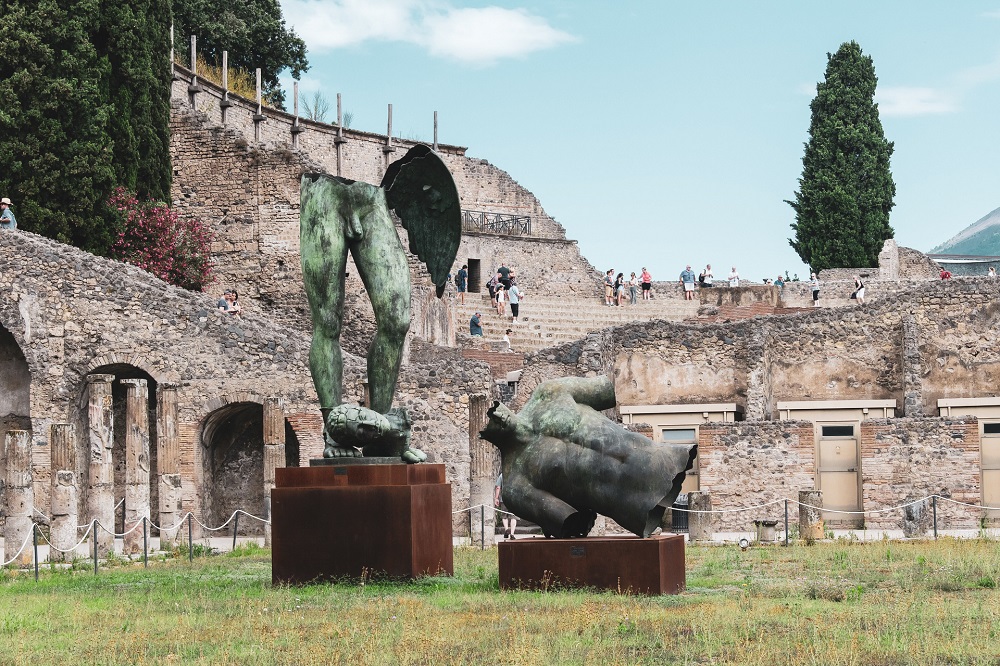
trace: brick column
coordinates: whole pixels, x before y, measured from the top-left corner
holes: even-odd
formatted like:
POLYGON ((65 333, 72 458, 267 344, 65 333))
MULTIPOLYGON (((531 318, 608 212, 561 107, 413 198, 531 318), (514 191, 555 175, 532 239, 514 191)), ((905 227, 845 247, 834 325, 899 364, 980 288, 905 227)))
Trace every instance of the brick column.
MULTIPOLYGON (((3 533, 5 546, 4 561, 12 559, 16 551, 25 543, 32 531, 34 503, 32 463, 31 458, 31 432, 22 430, 11 430, 6 433, 4 446, 6 463, 6 502, 7 514, 3 533)), ((34 556, 30 542, 27 547, 21 550, 14 563, 20 566, 30 565, 34 556)))
POLYGON ((178 429, 178 396, 176 383, 159 382, 157 386, 157 450, 158 516, 157 521, 160 528, 160 548, 165 549, 175 544, 180 527, 169 529, 177 524, 182 514, 182 485, 180 472, 180 459, 178 429))
POLYGON ((112 456, 113 438, 113 406, 111 386, 114 376, 109 374, 96 374, 87 376, 89 395, 88 424, 89 442, 89 468, 88 521, 97 520, 100 524, 97 529, 98 555, 102 557, 113 551, 115 522, 114 517, 114 472, 112 456))
MULTIPOLYGON (((50 499, 52 518, 50 533, 50 539, 53 546, 62 550, 67 550, 77 542, 78 510, 78 482, 76 468, 75 431, 71 424, 52 424, 50 430, 51 464, 51 494, 50 499)), ((69 560, 73 557, 72 553, 61 553, 55 550, 50 550, 49 560, 69 560)))
POLYGON ((485 509, 481 512, 478 508, 470 511, 470 529, 471 543, 478 547, 492 546, 495 542, 495 512, 493 508, 493 494, 499 466, 499 451, 489 442, 480 438, 479 433, 487 424, 487 411, 490 405, 488 396, 480 394, 470 395, 468 405, 469 417, 470 479, 470 506, 484 505, 485 509))
POLYGON ((142 552, 143 544, 143 526, 128 532, 135 525, 150 517, 150 452, 148 410, 148 387, 145 379, 124 379, 120 382, 126 386, 125 442, 126 448, 124 530, 129 533, 124 537, 124 551, 126 555, 142 552))
MULTIPOLYGON (((271 492, 275 486, 275 468, 285 467, 284 414, 284 404, 283 399, 276 397, 269 397, 264 400, 263 411, 264 472, 265 508, 265 518, 270 520, 271 514, 271 492)), ((264 539, 265 547, 271 547, 271 523, 264 523, 264 539)))

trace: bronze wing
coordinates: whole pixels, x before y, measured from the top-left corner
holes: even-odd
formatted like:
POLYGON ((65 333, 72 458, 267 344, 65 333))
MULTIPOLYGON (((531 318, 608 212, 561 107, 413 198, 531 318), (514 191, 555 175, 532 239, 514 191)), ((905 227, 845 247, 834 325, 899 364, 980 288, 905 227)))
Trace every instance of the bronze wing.
POLYGON ((455 260, 461 239, 461 213, 459 195, 450 171, 438 155, 425 145, 419 144, 413 147, 400 159, 390 165, 381 183, 386 192, 386 198, 389 208, 395 211, 408 233, 409 249, 427 266, 439 298, 443 294, 450 270, 455 260))

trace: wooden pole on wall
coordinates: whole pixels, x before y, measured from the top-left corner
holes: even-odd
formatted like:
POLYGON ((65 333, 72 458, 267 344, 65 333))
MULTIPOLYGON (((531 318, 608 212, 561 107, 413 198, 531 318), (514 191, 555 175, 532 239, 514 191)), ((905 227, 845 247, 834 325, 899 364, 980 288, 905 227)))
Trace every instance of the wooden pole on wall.
POLYGON ((337 133, 334 140, 336 153, 336 167, 338 176, 342 176, 342 144, 347 141, 343 136, 342 98, 341 93, 337 93, 337 133))

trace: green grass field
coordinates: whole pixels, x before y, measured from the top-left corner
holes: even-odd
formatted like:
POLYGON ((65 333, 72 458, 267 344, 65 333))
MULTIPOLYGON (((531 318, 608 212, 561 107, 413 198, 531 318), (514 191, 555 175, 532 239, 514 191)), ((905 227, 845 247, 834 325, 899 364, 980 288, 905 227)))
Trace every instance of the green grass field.
POLYGON ((0 572, 0 664, 663 664, 667 663, 814 664, 1000 664, 1000 542, 944 539, 934 542, 838 542, 782 547, 690 547, 687 552, 687 592, 677 596, 645 597, 555 589, 547 592, 500 592, 495 551, 456 550, 454 577, 426 578, 411 584, 370 581, 291 588, 271 587, 269 551, 248 549, 229 555, 151 562, 148 569, 130 563, 104 568, 95 576, 85 561, 76 570, 47 572, 37 584, 30 573, 0 572))

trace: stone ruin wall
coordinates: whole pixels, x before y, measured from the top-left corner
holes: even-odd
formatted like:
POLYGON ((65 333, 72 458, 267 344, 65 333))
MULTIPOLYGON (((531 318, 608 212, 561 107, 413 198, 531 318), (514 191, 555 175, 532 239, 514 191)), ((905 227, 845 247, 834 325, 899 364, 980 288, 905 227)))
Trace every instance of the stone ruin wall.
MULTIPOLYGON (((293 116, 269 108, 264 112, 269 118, 259 125, 261 143, 255 141, 253 117, 257 106, 232 94, 232 106, 226 110, 226 127, 221 126, 220 89, 203 81, 192 110, 188 89, 190 72, 177 68, 183 78, 175 80, 172 92, 171 149, 174 166, 173 202, 178 212, 208 221, 219 236, 213 250, 217 257, 217 290, 233 285, 240 293, 244 306, 265 311, 289 326, 309 331, 308 310, 301 284, 298 250, 298 190, 301 173, 313 171, 337 172, 335 126, 301 120, 296 150, 291 147, 293 116)), ((590 293, 598 280, 593 268, 581 257, 575 242, 565 240, 565 230, 545 213, 538 199, 504 172, 483 160, 465 157, 465 148, 441 145, 439 152, 453 173, 465 209, 532 216, 533 236, 522 238, 472 233, 464 235, 455 269, 472 258, 480 260, 485 274, 504 261, 514 264, 523 261, 521 282, 529 289, 545 287, 590 293)), ((399 158, 412 143, 394 140, 395 152, 384 154, 385 136, 345 129, 340 168, 345 177, 379 183, 388 163, 399 158)), ((345 327, 351 341, 369 340, 374 329, 371 311, 353 264, 349 262, 345 327)), ((414 299, 414 331, 439 330, 442 320, 454 329, 450 314, 430 311, 431 322, 424 327, 423 298, 414 299)), ((430 285, 425 268, 411 257, 413 283, 419 288, 430 285)), ((434 339, 453 344, 453 332, 443 332, 434 339)), ((368 345, 355 343, 349 351, 363 355, 368 345)), ((406 248, 405 231, 399 230, 406 248)))
MULTIPOLYGON (((175 288, 134 267, 98 257, 26 232, 0 235, 0 254, 7 269, 0 278, 0 341, 10 353, 0 369, 5 385, 19 392, 5 397, 4 433, 13 427, 32 431, 35 504, 44 515, 49 513, 50 472, 49 433, 53 423, 70 423, 75 429, 81 517, 86 515, 88 464, 87 376, 95 372, 149 377, 150 409, 157 398, 157 387, 176 386, 178 401, 178 441, 183 513, 189 510, 204 519, 215 491, 207 468, 205 430, 209 423, 218 424, 226 410, 264 403, 271 395, 283 399, 285 419, 300 447, 297 465, 322 454, 321 422, 308 367, 309 337, 252 311, 237 319, 216 310, 217 297, 175 288), (23 369, 18 371, 16 357, 23 355, 23 369)), ((488 393, 492 388, 489 365, 460 357, 410 364, 402 369, 397 400, 411 411, 414 445, 428 453, 430 461, 445 463, 456 509, 468 504, 468 395, 488 393)), ((263 487, 227 487, 214 501, 260 513, 263 487)), ((364 360, 346 354, 344 387, 346 401, 359 402, 364 394, 364 360)), ((151 410, 151 473, 156 483, 156 416, 151 410)), ((264 460, 248 459, 231 463, 251 467, 256 475, 264 460)), ((122 460, 116 448, 117 477, 123 477, 122 460)), ((116 440, 121 439, 125 422, 116 422, 116 440)), ((469 529, 459 516, 455 530, 469 529)), ((6 467, 0 452, 0 471, 6 467)))

